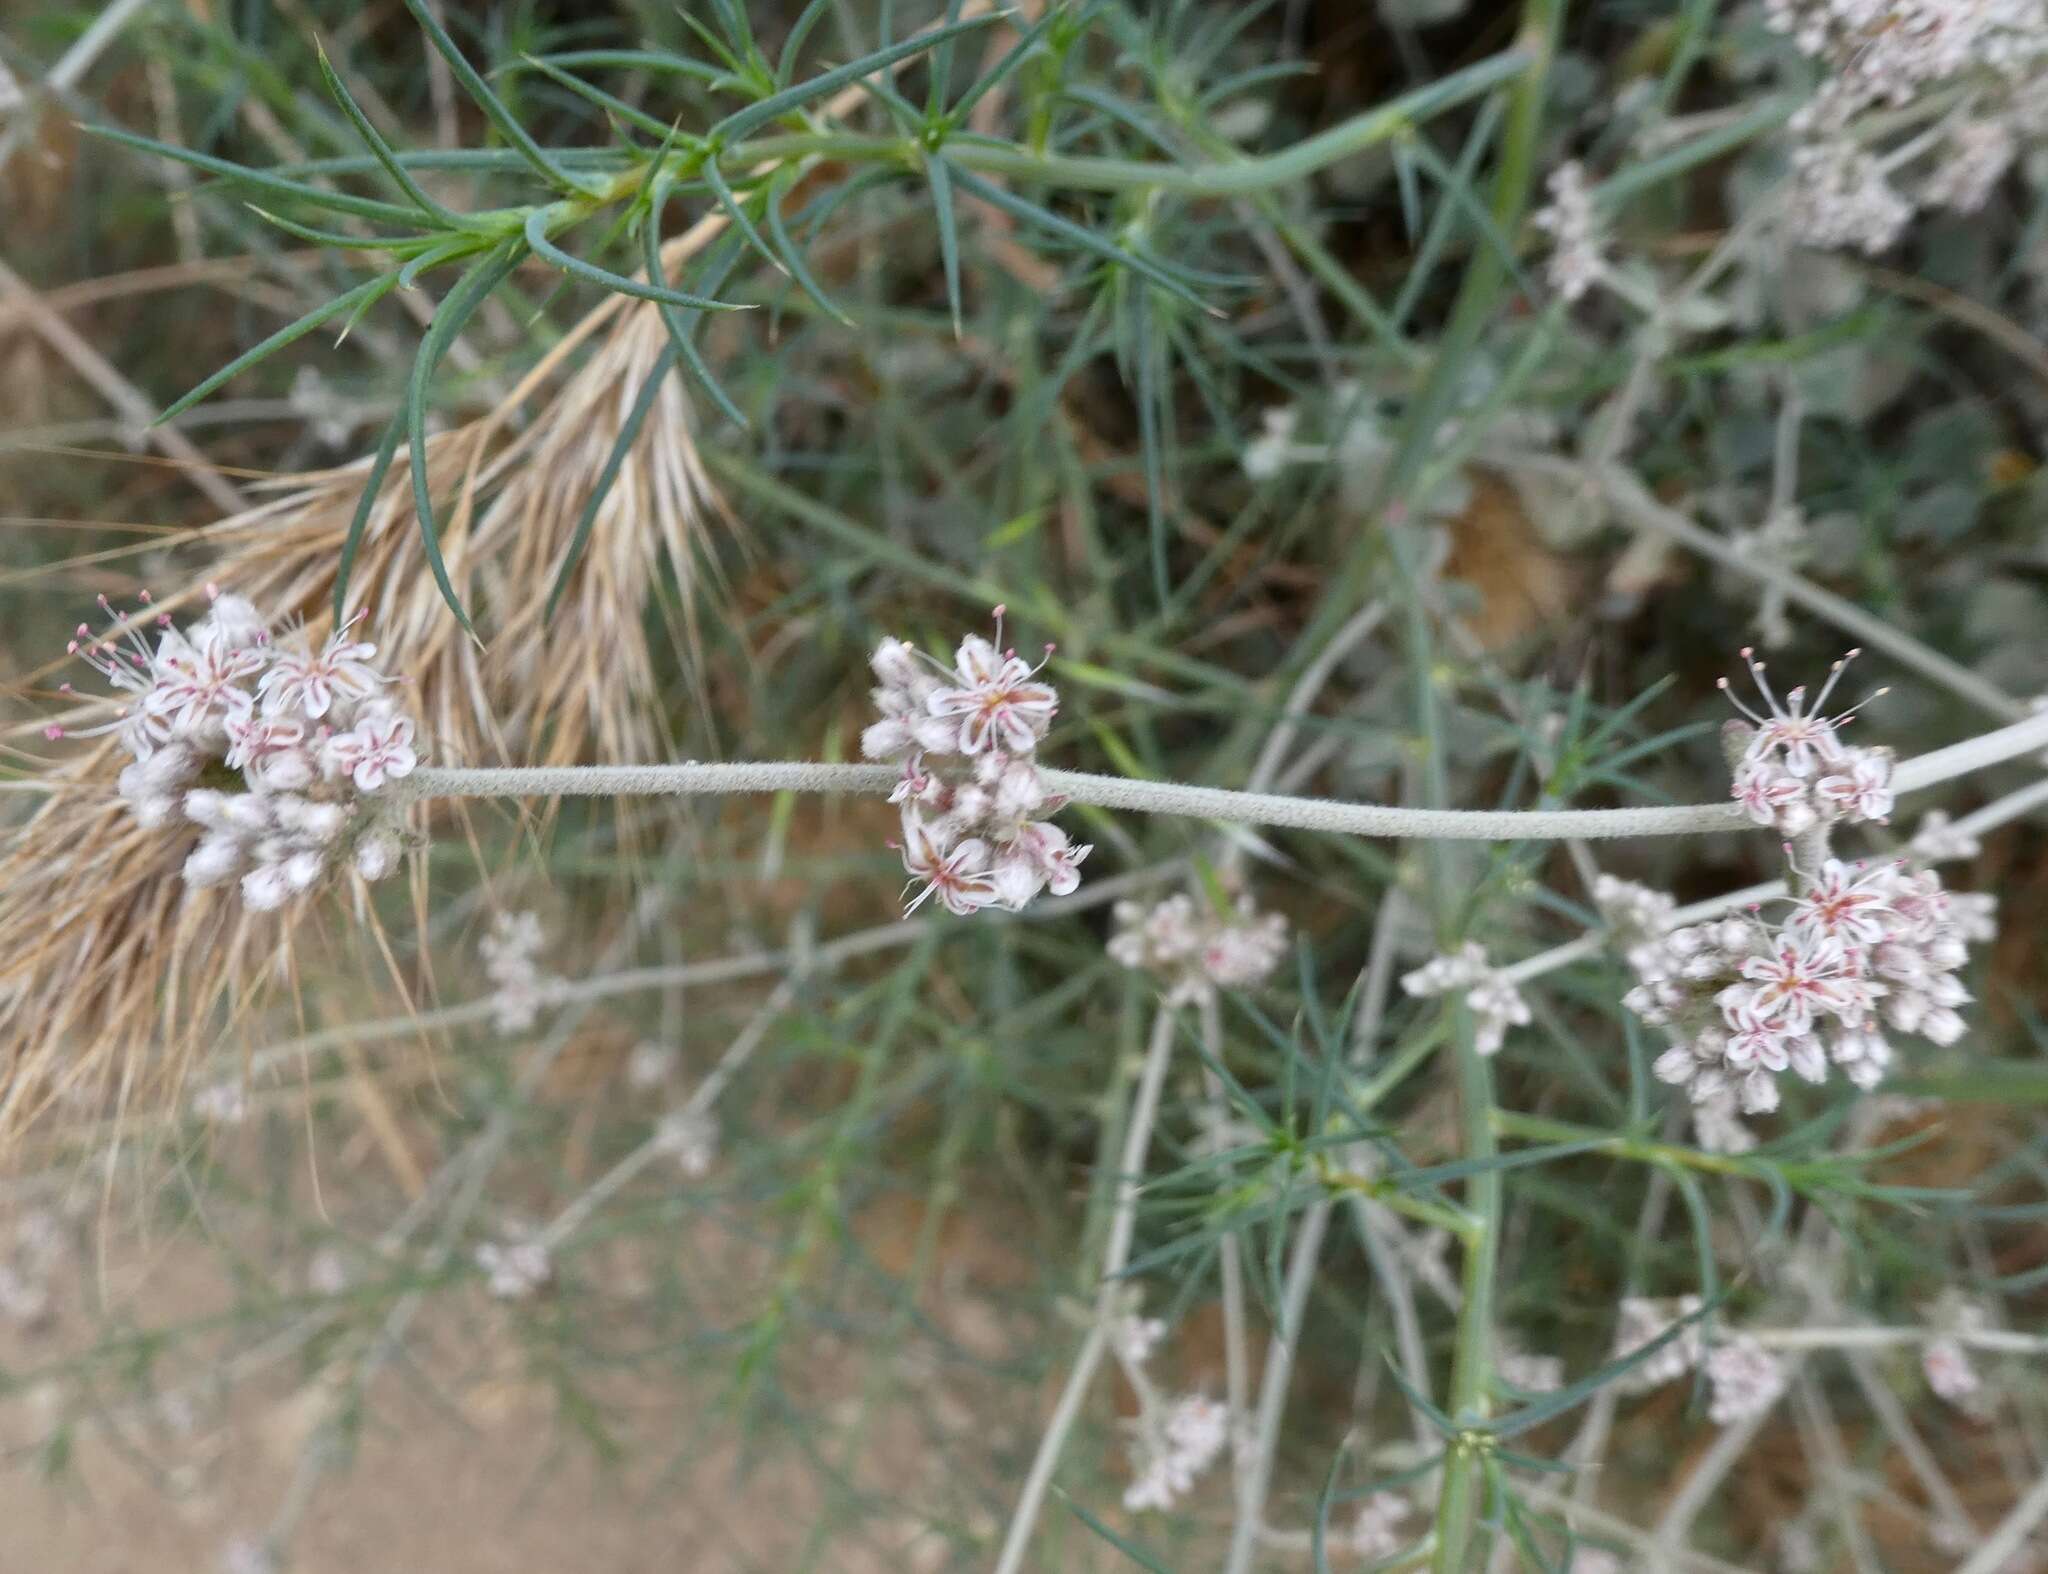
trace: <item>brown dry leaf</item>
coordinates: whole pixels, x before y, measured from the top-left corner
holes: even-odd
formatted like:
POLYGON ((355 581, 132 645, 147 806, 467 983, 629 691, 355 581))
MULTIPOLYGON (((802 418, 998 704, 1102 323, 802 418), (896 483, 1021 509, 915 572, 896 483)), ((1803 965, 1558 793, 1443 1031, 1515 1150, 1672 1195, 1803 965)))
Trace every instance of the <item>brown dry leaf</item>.
POLYGON ((1515 647, 1570 620, 1585 594, 1587 576, 1582 566, 1544 545, 1509 485, 1493 478, 1475 474, 1472 499, 1467 508, 1450 522, 1452 548, 1444 574, 1469 586, 1479 595, 1479 609, 1468 618, 1468 627, 1487 652, 1496 653, 1515 647))

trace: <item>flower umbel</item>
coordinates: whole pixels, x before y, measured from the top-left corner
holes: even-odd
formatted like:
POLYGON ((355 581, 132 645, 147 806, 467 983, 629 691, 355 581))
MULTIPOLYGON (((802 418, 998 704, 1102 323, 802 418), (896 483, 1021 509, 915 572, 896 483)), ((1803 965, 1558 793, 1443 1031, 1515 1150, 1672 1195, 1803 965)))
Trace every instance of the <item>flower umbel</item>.
POLYGON ((1079 887, 1079 866, 1093 849, 1076 844, 1048 818, 1065 801, 1047 791, 1034 755, 1057 710, 1057 692, 1012 650, 1001 648, 1003 608, 996 608, 996 641, 970 634, 959 643, 952 667, 944 667, 899 639, 887 638, 876 648, 871 665, 881 685, 872 693, 882 718, 864 731, 861 748, 869 758, 899 762, 903 775, 891 797, 903 815, 901 852, 915 895, 906 892, 906 913, 935 897, 950 912, 964 916, 991 905, 1019 911, 1044 890, 1062 896, 1079 887))
MULTIPOLYGON (((381 879, 395 865, 400 841, 396 815, 375 805, 372 794, 410 773, 417 762, 413 721, 381 692, 392 680, 367 664, 376 647, 337 634, 316 657, 302 650, 295 635, 274 638, 266 621, 246 598, 214 592, 208 615, 181 632, 143 596, 143 613, 158 630, 153 647, 102 598, 116 631, 96 639, 83 624, 68 648, 100 673, 124 702, 113 723, 79 733, 115 731, 134 758, 118 777, 117 790, 142 826, 155 829, 181 819, 201 832, 184 865, 185 883, 204 888, 239 878, 242 899, 254 911, 274 910, 349 866, 364 880, 381 879)), ((73 730, 54 724, 45 731, 54 740, 73 730)))

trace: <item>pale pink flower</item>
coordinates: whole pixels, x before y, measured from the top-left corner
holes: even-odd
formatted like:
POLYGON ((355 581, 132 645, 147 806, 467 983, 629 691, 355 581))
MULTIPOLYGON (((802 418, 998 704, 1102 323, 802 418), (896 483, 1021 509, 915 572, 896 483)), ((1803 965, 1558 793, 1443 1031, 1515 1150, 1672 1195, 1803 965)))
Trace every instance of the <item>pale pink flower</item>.
POLYGON ((1876 750, 1856 750, 1843 772, 1822 777, 1815 786, 1816 794, 1845 818, 1883 823, 1889 815, 1894 803, 1891 758, 1887 752, 1876 750))
POLYGON ((1886 866, 1855 872, 1838 859, 1826 859, 1809 890, 1795 907, 1786 927, 1797 937, 1833 940, 1845 946, 1872 947, 1887 938, 1891 913, 1889 899, 1893 869, 1886 866))
POLYGON ((350 731, 331 735, 325 742, 325 755, 334 770, 350 776, 359 791, 372 792, 411 773, 418 761, 414 745, 414 725, 410 718, 395 711, 372 712, 361 717, 350 731))
POLYGON ((258 686, 266 710, 275 713, 300 713, 316 721, 326 716, 338 699, 359 702, 367 699, 387 680, 381 672, 368 664, 378 647, 349 637, 355 620, 334 632, 318 655, 291 650, 280 651, 258 686))
POLYGON ((1747 991, 1723 1002, 1732 1027, 1736 1022, 1735 1010, 1745 1003, 1753 1006, 1758 1016, 1775 1024, 1785 1035, 1802 1036, 1811 1031, 1816 1014, 1837 1015, 1849 1021, 1861 1012, 1854 1012, 1855 994, 1845 950, 1833 939, 1785 937, 1773 951, 1745 959, 1740 971, 1751 987, 1747 991))
POLYGON ((312 777, 304 756, 305 729, 302 723, 291 719, 259 715, 249 709, 230 716, 226 723, 228 745, 224 763, 243 772, 251 781, 286 789, 305 785, 312 777))
POLYGON ((906 904, 905 917, 935 895, 948 911, 965 917, 999 900, 998 890, 988 871, 990 857, 988 845, 977 837, 964 840, 946 852, 922 819, 913 814, 906 814, 903 821, 904 839, 902 858, 913 884, 923 881, 923 889, 906 904))
POLYGON ((1774 826, 1788 835, 1796 834, 1812 823, 1814 815, 1808 802, 1806 785, 1787 769, 1773 761, 1759 759, 1747 762, 1734 780, 1732 794, 1753 823, 1762 826, 1774 826))
POLYGON ((202 738, 229 718, 247 711, 252 702, 242 685, 265 667, 269 653, 261 646, 234 646, 227 634, 215 628, 191 642, 167 633, 162 646, 170 652, 168 661, 159 655, 155 682, 143 699, 143 711, 160 742, 173 738, 202 738))
POLYGON ((992 643, 978 635, 964 637, 956 654, 957 686, 942 688, 931 694, 926 703, 932 716, 958 723, 957 748, 970 756, 995 746, 1016 753, 1030 752, 1048 728, 1057 706, 1057 694, 1050 685, 1034 681, 1037 671, 1012 652, 999 653, 992 643))

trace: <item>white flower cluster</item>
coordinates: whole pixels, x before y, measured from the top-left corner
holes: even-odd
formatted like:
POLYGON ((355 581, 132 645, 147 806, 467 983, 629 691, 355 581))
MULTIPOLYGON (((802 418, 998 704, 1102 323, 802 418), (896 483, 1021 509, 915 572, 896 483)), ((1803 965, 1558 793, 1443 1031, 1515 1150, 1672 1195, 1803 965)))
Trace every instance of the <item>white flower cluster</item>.
POLYGON ((950 911, 963 916, 992 905, 1019 911, 1044 889, 1063 896, 1077 888, 1090 845, 1076 846, 1049 818, 1065 801, 1047 790, 1034 757, 1057 709, 1057 693, 1013 651, 1001 648, 1003 608, 996 608, 996 642, 972 634, 962 640, 950 670, 896 638, 883 639, 871 661, 881 685, 872 694, 883 718, 865 729, 861 746, 867 758, 899 762, 904 773, 890 800, 901 806, 904 866, 920 890, 907 904, 907 913, 934 896, 950 911))
POLYGON ((1134 1313, 1117 1317, 1111 1322, 1108 1336, 1111 1347, 1120 1362, 1128 1367, 1143 1366, 1157 1349, 1166 1334, 1166 1324, 1160 1319, 1143 1317, 1134 1313))
POLYGON ((693 1179, 705 1177, 715 1163, 719 1144, 719 1127, 708 1114, 681 1107, 665 1115, 657 1126, 653 1140, 658 1150, 675 1161, 685 1176, 693 1179))
MULTIPOLYGON (((81 624, 69 647, 129 700, 112 726, 134 757, 118 778, 117 789, 143 827, 162 826, 181 815, 204 832, 182 868, 185 881, 198 888, 239 879, 243 900, 252 910, 276 910, 345 863, 366 880, 382 879, 397 863, 401 845, 395 817, 370 809, 372 795, 415 768, 414 725, 386 692, 392 680, 369 663, 377 647, 353 639, 350 625, 338 630, 316 654, 288 636, 279 642, 247 599, 213 593, 208 615, 181 632, 167 614, 156 614, 154 646, 131 627, 99 639, 81 624)), ((118 627, 124 621, 103 596, 100 603, 118 627)), ((55 724, 44 730, 52 740, 67 734, 55 724)))
POLYGON ((1792 121, 1794 133, 1806 139, 1793 153, 1797 189, 1790 209, 1802 239, 1816 247, 1855 246, 1873 254, 1892 245, 1920 207, 1938 206, 1968 213, 1982 207, 2026 140, 2048 130, 2048 14, 2037 0, 1765 0, 1766 21, 1827 70, 1820 90, 1792 121), (1937 129, 1888 157, 1867 150, 1850 130, 1852 119, 1868 109, 1895 108, 1959 78, 1973 78, 1974 91, 1937 129), (1893 185, 1894 166, 1917 159, 1931 153, 1934 163, 1910 192, 1893 185))
MULTIPOLYGON (((1674 1299, 1625 1296, 1620 1304, 1613 1354, 1618 1359, 1632 1354, 1684 1320, 1695 1316, 1704 1304, 1699 1297, 1690 1295, 1674 1299)), ((1688 1322, 1675 1337, 1655 1350, 1620 1380, 1625 1390, 1640 1392, 1663 1386, 1696 1368, 1705 1350, 1699 1322, 1688 1322)))
POLYGON ((1406 1496, 1392 1491, 1379 1491, 1369 1496, 1361 1506, 1350 1537, 1352 1551, 1364 1560, 1377 1561, 1389 1558, 1402 1550, 1411 1538, 1401 1533, 1400 1526, 1414 1514, 1414 1506, 1406 1496))
POLYGON ((650 1091, 664 1085, 674 1073, 680 1056, 672 1045, 653 1040, 645 1040, 636 1044, 629 1053, 625 1066, 625 1075, 628 1086, 638 1091, 650 1091))
POLYGON ((506 1300, 528 1299, 548 1282, 553 1272, 551 1256, 545 1245, 533 1239, 514 1239, 501 1242, 486 1242, 475 1248, 474 1261, 487 1277, 487 1289, 493 1297, 506 1300))
POLYGON ((1530 1009, 1514 983, 1500 970, 1491 966, 1483 946, 1469 941, 1457 953, 1435 957, 1421 968, 1402 976, 1402 989, 1412 997, 1432 997, 1460 991, 1476 1017, 1474 1049, 1483 1057, 1497 1054, 1510 1027, 1527 1025, 1532 1019, 1530 1009))
POLYGON ((13 1248, 0 1257, 0 1315, 24 1326, 42 1325, 51 1317, 54 1305, 52 1283, 69 1250, 69 1240, 61 1219, 53 1213, 38 1209, 25 1212, 17 1222, 13 1248))
MULTIPOLYGON (((1754 1339, 1737 1334, 1707 1344, 1699 1323, 1691 1322, 1626 1375, 1621 1384, 1629 1391, 1642 1392, 1666 1385, 1702 1367, 1710 1385, 1709 1416, 1717 1425, 1729 1425, 1763 1412, 1783 1393, 1789 1375, 1782 1361, 1754 1339)), ((1633 1353, 1699 1311, 1702 1303, 1695 1295, 1672 1300, 1631 1297, 1622 1300, 1614 1347, 1617 1359, 1633 1353)))
POLYGON ((1596 212, 1582 165, 1572 160, 1554 170, 1548 180, 1549 204, 1534 215, 1533 223, 1552 237, 1552 250, 1546 269, 1550 284, 1566 302, 1577 302, 1607 271, 1605 226, 1596 212))
POLYGON ((538 914, 529 911, 499 914, 494 918, 492 929, 479 943, 486 973, 495 987, 489 999, 495 1031, 507 1035, 524 1032, 534 1025, 542 1008, 554 998, 563 981, 540 971, 536 959, 545 939, 538 914))
POLYGON ((1830 1061, 1866 1091, 1882 1079, 1894 1053, 1882 1027, 1952 1045, 1966 1029, 1957 1007, 1972 998, 1955 974, 1967 958, 1967 941, 1991 935, 1990 897, 1949 895, 1934 872, 1901 861, 1853 866, 1828 858, 1774 931, 1755 915, 1678 929, 1630 955, 1641 981, 1623 1000, 1644 1021, 1666 1028, 1673 1044, 1654 1064, 1659 1079, 1685 1087, 1696 1104, 1725 1106, 1731 1097, 1745 1113, 1769 1113, 1779 1102, 1777 1077, 1788 1069, 1812 1084, 1825 1081, 1830 1061))
POLYGON ((1710 1386, 1709 1417, 1716 1425, 1729 1425, 1752 1418, 1768 1409, 1784 1392, 1789 1376, 1782 1361, 1757 1342, 1739 1335, 1713 1346, 1703 1363, 1710 1386))
MULTIPOLYGON (((1797 896, 1774 928, 1757 913, 1656 933, 1671 911, 1653 894, 1638 898, 1625 956, 1640 980, 1623 1002, 1644 1021, 1665 1028, 1673 1044, 1654 1065, 1659 1079, 1685 1087, 1702 1114, 1701 1140, 1728 1152, 1754 1145, 1733 1112, 1767 1113, 1779 1105, 1778 1076, 1788 1070, 1816 1084, 1837 1064, 1858 1088, 1879 1083, 1894 1053, 1880 1025, 1951 1045, 1965 1029, 1956 1008, 1971 998, 1957 976, 1971 942, 1994 934, 1992 897, 1948 894, 1935 872, 1905 860, 1851 865, 1829 857, 1816 869, 1792 868, 1797 896)), ((1847 748, 1836 733, 1845 717, 1819 714, 1846 658, 1810 710, 1797 688, 1780 704, 1759 664, 1749 660, 1769 713, 1744 712, 1755 725, 1730 724, 1740 748, 1734 792, 1756 821, 1795 837, 1835 823, 1880 819, 1891 809, 1889 751, 1847 748)), ((1944 849, 1958 842, 1941 821, 1924 829, 1944 849)))
POLYGON ((1190 1004, 1213 996, 1219 990, 1246 990, 1264 984, 1287 953, 1287 922, 1283 914, 1259 912, 1248 895, 1240 895, 1227 913, 1219 913, 1211 903, 1198 903, 1186 893, 1176 893, 1149 907, 1134 901, 1119 902, 1114 909, 1117 931, 1107 944, 1108 956, 1123 966, 1152 973, 1162 984, 1168 1004, 1190 1004))
POLYGON ((1984 1308, 1950 1289, 1928 1312, 1930 1324, 1943 1332, 1922 1348, 1922 1368, 1931 1389, 1939 1398, 1967 1413, 1976 1413, 1984 1407, 1981 1380, 1961 1336, 1986 1330, 1990 1323, 1984 1308))
POLYGON ((1854 649, 1833 665, 1828 680, 1809 707, 1804 686, 1792 688, 1782 702, 1770 686, 1764 666, 1747 647, 1741 652, 1767 708, 1760 714, 1737 699, 1727 678, 1719 684, 1747 721, 1730 721, 1723 734, 1732 753, 1739 747, 1731 793, 1755 825, 1772 827, 1786 837, 1796 837, 1819 825, 1886 821, 1895 802, 1891 786, 1893 754, 1889 749, 1850 747, 1839 733, 1863 702, 1831 717, 1822 713, 1841 675, 1859 652, 1854 649))
POLYGON ((236 1537, 228 1542, 223 1549, 219 1566, 222 1574, 279 1574, 280 1564, 265 1542, 250 1537, 236 1537))
POLYGON ((1124 1507, 1132 1512, 1171 1508, 1215 1462, 1229 1441, 1228 1409, 1222 1402, 1195 1393, 1170 1401, 1162 1415, 1143 1424, 1133 1455, 1135 1474, 1123 1497, 1124 1507))

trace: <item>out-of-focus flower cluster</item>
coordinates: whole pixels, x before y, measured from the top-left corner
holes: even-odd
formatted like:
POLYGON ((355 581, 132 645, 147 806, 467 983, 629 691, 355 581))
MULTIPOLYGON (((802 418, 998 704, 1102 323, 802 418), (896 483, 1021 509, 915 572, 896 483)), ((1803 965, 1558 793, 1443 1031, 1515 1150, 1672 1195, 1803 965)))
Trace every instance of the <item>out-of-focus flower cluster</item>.
POLYGON ((1922 1348, 1922 1369, 1931 1389, 1938 1397, 1966 1413, 1975 1414, 1986 1408, 1981 1378, 1967 1351, 1965 1337, 1986 1330, 1991 1324, 1984 1307, 1951 1288, 1927 1312, 1930 1324, 1939 1334, 1922 1348))
POLYGON ((1554 170, 1548 180, 1549 204, 1534 215, 1533 223, 1551 236, 1552 248, 1546 271, 1550 284, 1566 302, 1577 302, 1607 273, 1606 230, 1595 209, 1582 165, 1572 160, 1554 170))
POLYGON ((962 640, 950 669, 896 638, 883 639, 871 661, 881 685, 872 694, 882 718, 865 729, 861 746, 867 758, 898 763, 904 773, 890 800, 901 806, 903 861, 917 891, 906 911, 934 897, 950 911, 963 916, 992 905, 1019 911, 1044 889, 1064 895, 1079 887, 1079 866, 1092 847, 1074 844, 1049 818, 1065 801, 1047 789, 1034 757, 1057 709, 1057 691, 1012 650, 1000 649, 1003 609, 997 608, 996 642, 972 634, 962 640))
MULTIPOLYGON (((204 888, 239 879, 242 899, 253 910, 274 910, 346 866, 366 880, 380 879, 396 867, 401 845, 398 816, 377 805, 379 790, 410 773, 417 761, 414 724, 390 695, 392 680, 371 663, 377 647, 354 638, 353 623, 338 630, 316 652, 292 633, 278 637, 244 597, 216 594, 206 616, 182 630, 160 612, 148 639, 135 625, 149 615, 146 592, 141 615, 123 618, 101 597, 114 628, 101 637, 82 624, 67 648, 94 668, 125 701, 115 723, 89 731, 115 731, 134 758, 118 777, 117 790, 144 828, 188 821, 202 831, 182 870, 186 883, 204 888)), ((45 733, 54 740, 68 733, 54 724, 45 733)))
POLYGON ((1352 1552, 1367 1561, 1380 1561, 1398 1554, 1414 1538, 1403 1533, 1400 1526, 1415 1515, 1414 1504, 1403 1494, 1381 1490, 1368 1496, 1361 1506, 1350 1537, 1352 1552))
POLYGON ((495 1299, 520 1300, 529 1298, 546 1285, 553 1275, 552 1257, 546 1245, 537 1239, 516 1238, 480 1243, 474 1251, 474 1262, 485 1275, 487 1290, 495 1299))
POLYGON ((1218 991, 1257 988, 1269 978, 1288 950, 1287 923, 1282 914, 1260 912, 1247 894, 1238 896, 1229 911, 1220 912, 1211 904, 1199 904, 1188 894, 1176 893, 1151 906, 1131 901, 1119 902, 1113 910, 1118 930, 1106 947, 1111 958, 1123 966, 1148 972, 1160 980, 1168 1004, 1187 1004, 1211 997, 1218 991))
POLYGON ((490 932, 478 943, 487 974, 494 986, 489 998, 494 1029, 502 1034, 521 1033, 533 1027, 541 1009, 555 997, 563 981, 541 972, 537 960, 545 939, 539 915, 528 911, 497 914, 490 932))
POLYGON ((1769 1408, 1782 1395, 1790 1375, 1783 1361, 1754 1339, 1737 1333, 1708 1342, 1696 1317, 1703 1303, 1694 1295, 1671 1300, 1630 1297, 1621 1302, 1614 1348, 1616 1359, 1633 1354, 1682 1323, 1677 1333, 1649 1354, 1621 1380, 1624 1388, 1641 1393, 1664 1385, 1702 1368, 1709 1383, 1709 1416, 1717 1425, 1730 1425, 1750 1418, 1769 1408))
POLYGON ((1787 209, 1802 241, 1820 247, 1852 246, 1874 254, 1893 245, 1922 206, 1969 212, 1982 207, 2026 141, 2048 132, 2048 17, 2037 0, 1765 0, 1765 19, 1825 72, 1815 97, 1793 118, 1795 191, 1787 209), (1970 89, 1935 125, 1891 152, 1873 151, 1851 125, 1868 110, 1896 110, 1950 83, 1970 89), (1917 171, 1911 181, 1894 180, 1909 165, 1917 171))
POLYGON ((1223 1403, 1200 1394, 1189 1394, 1170 1401, 1156 1421, 1143 1424, 1133 1450, 1134 1477, 1124 1495, 1124 1507, 1131 1511, 1170 1508, 1193 1487, 1194 1481, 1211 1467, 1229 1442, 1228 1409, 1223 1403))
MULTIPOLYGON (((1672 929, 1670 898, 1620 881, 1604 881, 1594 894, 1616 928, 1638 983, 1623 1000, 1641 1019, 1666 1030, 1672 1045, 1654 1064, 1660 1079, 1686 1088, 1698 1110, 1701 1142, 1722 1151, 1741 1151, 1755 1144, 1735 1113, 1767 1113, 1780 1103, 1778 1077, 1788 1070, 1812 1083, 1823 1082, 1832 1063, 1864 1090, 1880 1082, 1893 1055, 1886 1028, 1953 1044, 1966 1026, 1956 1008, 1971 998, 1958 977, 1970 942, 1994 935, 1994 898, 1949 893, 1923 859, 1956 851, 1960 839, 1931 819, 1914 842, 1916 858, 1852 864, 1831 857, 1792 872, 1795 898, 1773 922, 1760 912, 1672 929)), ((1737 733, 1736 796, 1757 820, 1795 838, 1840 823, 1880 819, 1891 809, 1889 751, 1846 747, 1836 732, 1842 719, 1820 715, 1828 688, 1809 710, 1797 688, 1780 704, 1757 663, 1751 665, 1770 710, 1737 733)))
POLYGON ((1414 997, 1428 997, 1460 992, 1476 1018, 1474 1049, 1486 1057, 1498 1053, 1510 1027, 1527 1025, 1532 1019, 1529 1007, 1510 977, 1492 965, 1483 946, 1469 941, 1457 953, 1437 956, 1420 968, 1402 976, 1403 991, 1414 997))

